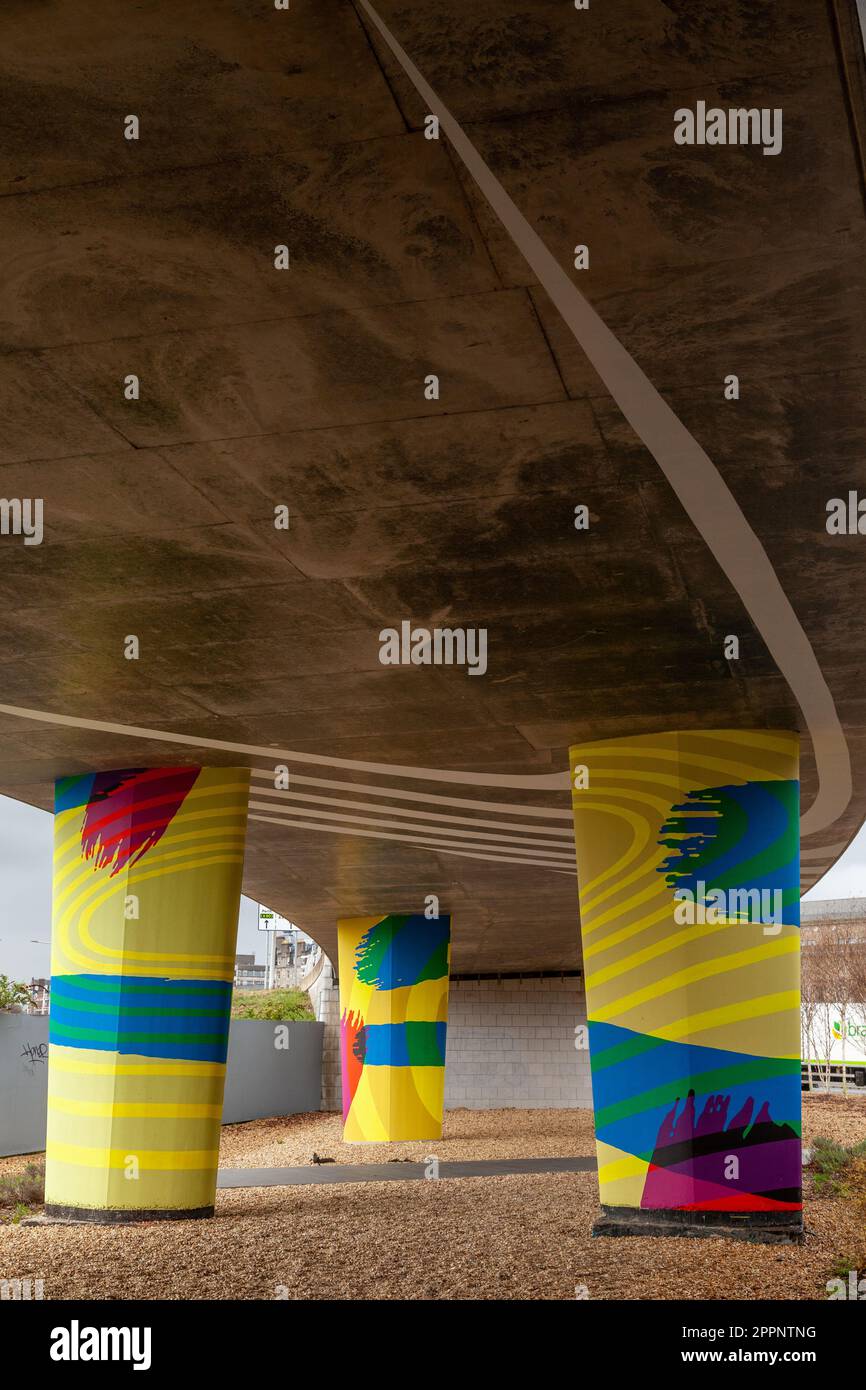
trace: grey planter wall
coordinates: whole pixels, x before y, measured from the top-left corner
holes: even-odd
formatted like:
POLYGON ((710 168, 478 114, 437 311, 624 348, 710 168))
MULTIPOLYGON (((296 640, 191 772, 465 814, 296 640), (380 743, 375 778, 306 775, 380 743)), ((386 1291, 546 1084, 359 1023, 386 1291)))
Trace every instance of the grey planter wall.
POLYGON ((325 1024, 308 1021, 278 1023, 237 1019, 231 1021, 223 1117, 223 1124, 273 1116, 320 1110, 323 1036, 325 1024))
MULTIPOLYGON (((304 1021, 279 1024, 254 1020, 232 1020, 230 1030, 223 1124, 279 1115, 316 1111, 320 1108, 324 1024, 304 1021)), ((45 1145, 47 1085, 48 1018, 0 1012, 0 1156, 43 1151, 45 1145)))
POLYGON ((45 1144, 47 1085, 48 1017, 0 1012, 0 1156, 41 1151, 45 1144))

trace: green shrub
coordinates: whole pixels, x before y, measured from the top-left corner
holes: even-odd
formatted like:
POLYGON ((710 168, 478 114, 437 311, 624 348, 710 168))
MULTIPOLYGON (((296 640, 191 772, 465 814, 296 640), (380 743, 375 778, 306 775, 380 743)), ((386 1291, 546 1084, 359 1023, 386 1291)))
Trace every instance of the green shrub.
POLYGON ((0 974, 0 1011, 7 1011, 24 1007, 34 1002, 24 984, 12 981, 4 974, 0 974))
POLYGON ((837 1141, 820 1136, 815 1139, 812 1149, 812 1163, 817 1172, 823 1175, 830 1175, 839 1173, 849 1166, 852 1157, 849 1151, 837 1141))
POLYGON ((274 990, 234 993, 231 1014, 232 1018, 280 1021, 315 1021, 307 992, 300 990, 274 990))
POLYGON ((17 1221, 33 1207, 40 1205, 44 1202, 44 1184, 45 1180, 44 1163, 29 1161, 22 1171, 0 1177, 0 1208, 9 1207, 13 1209, 12 1221, 17 1221))
POLYGON ((866 1156, 866 1140, 851 1146, 845 1146, 834 1140, 818 1135, 812 1146, 812 1166, 814 1170, 814 1182, 817 1190, 825 1190, 831 1195, 845 1195, 847 1190, 843 1179, 855 1160, 866 1156))

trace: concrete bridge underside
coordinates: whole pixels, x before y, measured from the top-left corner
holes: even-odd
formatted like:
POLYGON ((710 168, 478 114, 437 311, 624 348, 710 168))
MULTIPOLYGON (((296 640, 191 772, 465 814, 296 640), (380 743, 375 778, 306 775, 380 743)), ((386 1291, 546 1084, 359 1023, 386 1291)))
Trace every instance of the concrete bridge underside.
MULTIPOLYGON (((337 917, 420 908, 430 893, 453 915, 455 973, 569 970, 581 963, 567 775, 569 745, 607 736, 698 727, 801 729, 805 806, 818 790, 811 738, 796 701, 736 591, 447 142, 424 139, 425 108, 361 8, 342 0, 294 0, 288 13, 240 0, 145 0, 130 12, 108 0, 5 5, 0 21, 4 100, 0 219, 0 494, 45 499, 44 544, 3 538, 0 573, 3 703, 49 716, 0 715, 0 791, 48 807, 57 775, 189 760, 254 767, 244 890, 292 917, 334 955, 337 917), (378 633, 402 622, 488 629, 488 671, 381 666, 378 633), (289 794, 273 794, 273 765, 290 765, 289 794), (123 139, 126 114, 140 116, 140 140, 123 139), (274 270, 275 245, 290 247, 291 269, 274 270), (140 376, 141 400, 124 399, 126 375, 140 376), (289 531, 274 529, 274 506, 290 508, 289 531), (727 635, 740 636, 740 660, 724 659, 727 635), (439 400, 424 399, 427 375, 440 376, 439 400), (589 531, 574 530, 576 506, 589 507, 589 531), (123 658, 128 635, 140 638, 140 659, 123 658)), ((866 816, 866 708, 862 688, 863 537, 827 535, 826 502, 862 485, 866 434, 866 255, 861 148, 864 69, 852 3, 802 5, 801 0, 722 0, 711 6, 641 0, 628 27, 555 0, 379 1, 379 11, 530 223, 715 464, 766 551, 816 654, 842 723, 854 771, 854 795, 838 819, 804 841, 804 888, 831 865, 866 816), (672 113, 697 101, 784 109, 785 150, 676 146, 672 113), (590 269, 571 270, 578 243, 590 247, 590 269), (740 377, 740 401, 723 397, 728 374, 740 377)))

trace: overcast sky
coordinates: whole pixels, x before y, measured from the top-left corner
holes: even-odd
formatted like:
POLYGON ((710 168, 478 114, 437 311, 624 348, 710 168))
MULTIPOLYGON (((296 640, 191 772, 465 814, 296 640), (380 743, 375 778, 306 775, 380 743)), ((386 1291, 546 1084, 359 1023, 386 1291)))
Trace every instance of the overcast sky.
MULTIPOLYGON (((50 974, 50 955, 52 828, 52 815, 0 795, 0 973, 25 981, 50 974)), ((866 825, 837 864, 807 896, 808 900, 866 896, 866 825)), ((250 899, 242 898, 239 922, 238 952, 255 954, 258 962, 264 964, 267 934, 257 931, 257 907, 250 899)))

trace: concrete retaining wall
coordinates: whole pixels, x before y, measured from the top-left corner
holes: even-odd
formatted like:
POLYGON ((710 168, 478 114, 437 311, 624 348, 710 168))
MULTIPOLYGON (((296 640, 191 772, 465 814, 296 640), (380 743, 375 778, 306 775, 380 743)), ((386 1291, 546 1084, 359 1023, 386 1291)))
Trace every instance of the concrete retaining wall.
MULTIPOLYGON (((320 1109, 324 1024, 300 1021, 276 1023, 253 1020, 231 1020, 223 1124, 320 1109)), ((0 1156, 43 1151, 45 1145, 47 1084, 48 1018, 0 1012, 0 1156)))
POLYGON ((223 1117, 223 1124, 273 1116, 317 1111, 320 1105, 324 1025, 311 1021, 298 1021, 279 1023, 236 1019, 231 1022, 223 1117))
POLYGON ((45 1146, 48 1042, 48 1017, 0 1012, 0 1156, 41 1151, 45 1146))

